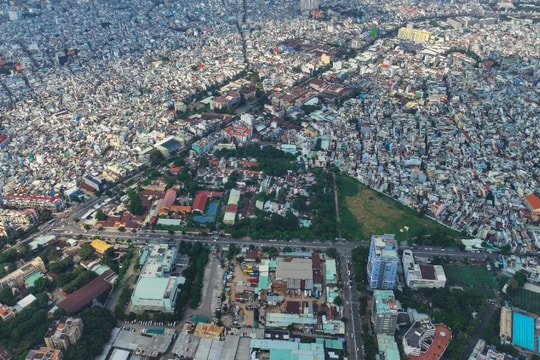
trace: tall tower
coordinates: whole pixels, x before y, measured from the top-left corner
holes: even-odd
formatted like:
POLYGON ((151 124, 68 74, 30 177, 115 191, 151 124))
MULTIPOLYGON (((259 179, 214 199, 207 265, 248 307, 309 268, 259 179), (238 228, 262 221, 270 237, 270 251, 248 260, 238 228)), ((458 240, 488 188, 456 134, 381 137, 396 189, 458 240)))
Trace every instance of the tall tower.
POLYGON ((300 11, 303 13, 308 13, 314 10, 318 10, 319 8, 319 0, 300 0, 300 11))
POLYGON ((367 268, 369 284, 370 287, 376 289, 394 289, 396 282, 396 277, 399 264, 399 259, 397 251, 398 247, 394 234, 386 234, 382 235, 372 235, 370 249, 367 268))

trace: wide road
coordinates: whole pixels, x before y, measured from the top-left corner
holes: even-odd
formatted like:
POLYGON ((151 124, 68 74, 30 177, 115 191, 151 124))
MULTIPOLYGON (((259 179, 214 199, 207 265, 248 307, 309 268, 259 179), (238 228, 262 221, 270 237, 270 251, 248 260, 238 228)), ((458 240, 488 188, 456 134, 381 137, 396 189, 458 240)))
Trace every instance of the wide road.
POLYGON ((362 330, 362 321, 359 312, 358 292, 356 291, 356 287, 352 279, 354 278, 351 267, 351 257, 349 252, 338 257, 338 267, 340 276, 343 286, 342 288, 344 312, 343 316, 347 318, 346 329, 345 333, 348 353, 348 358, 353 360, 364 359, 363 352, 363 345, 361 336, 362 330))

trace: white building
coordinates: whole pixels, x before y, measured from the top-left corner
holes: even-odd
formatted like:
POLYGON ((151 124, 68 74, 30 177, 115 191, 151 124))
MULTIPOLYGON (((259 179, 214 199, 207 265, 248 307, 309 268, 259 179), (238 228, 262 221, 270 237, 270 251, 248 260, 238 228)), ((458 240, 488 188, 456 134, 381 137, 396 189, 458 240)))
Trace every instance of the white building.
POLYGON ((420 265, 415 263, 414 256, 411 250, 405 250, 402 256, 402 260, 405 279, 407 286, 413 289, 426 288, 444 288, 446 284, 446 277, 443 266, 437 265, 420 265))

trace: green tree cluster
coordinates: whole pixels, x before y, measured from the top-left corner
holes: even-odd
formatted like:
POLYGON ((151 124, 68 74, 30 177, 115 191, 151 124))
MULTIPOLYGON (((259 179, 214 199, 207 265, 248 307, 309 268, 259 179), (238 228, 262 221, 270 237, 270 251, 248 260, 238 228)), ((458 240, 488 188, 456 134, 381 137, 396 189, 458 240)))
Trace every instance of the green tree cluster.
POLYGON ((188 267, 184 270, 182 275, 186 278, 185 283, 180 286, 180 289, 176 304, 175 313, 178 318, 182 318, 184 312, 185 306, 189 305, 192 308, 196 308, 200 302, 202 295, 203 282, 204 274, 204 270, 209 258, 209 251, 208 247, 204 246, 199 242, 191 243, 181 242, 179 252, 189 255, 190 259, 188 267))
POLYGON ((83 310, 80 315, 84 325, 84 333, 80 340, 75 344, 70 346, 65 352, 64 360, 90 360, 94 359, 102 352, 104 344, 110 339, 112 330, 116 325, 116 320, 113 315, 109 310, 102 308, 94 307, 83 310))
POLYGON ((90 244, 91 243, 84 243, 80 248, 78 252, 78 255, 81 260, 87 260, 93 258, 95 254, 94 249, 90 244))
POLYGON ((0 344, 14 353, 23 360, 27 353, 31 348, 37 347, 43 341, 43 337, 46 332, 51 321, 47 317, 46 307, 47 307, 47 295, 43 293, 36 296, 36 300, 26 308, 17 314, 15 318, 7 322, 0 321, 0 344))
POLYGON ((93 272, 79 266, 74 268, 73 272, 68 272, 62 273, 58 276, 57 281, 58 285, 62 288, 63 291, 67 293, 71 293, 85 285, 95 278, 97 274, 93 272))
POLYGON ((140 215, 144 214, 144 209, 142 205, 142 200, 140 194, 134 191, 130 191, 129 193, 128 191, 129 201, 128 210, 134 215, 140 215))
POLYGON ((257 159, 258 165, 252 169, 262 171, 266 174, 272 176, 281 176, 286 175, 287 171, 296 169, 296 159, 294 155, 286 153, 271 146, 261 147, 257 145, 249 145, 235 150, 223 149, 219 150, 214 153, 216 157, 224 157, 253 158, 257 159))

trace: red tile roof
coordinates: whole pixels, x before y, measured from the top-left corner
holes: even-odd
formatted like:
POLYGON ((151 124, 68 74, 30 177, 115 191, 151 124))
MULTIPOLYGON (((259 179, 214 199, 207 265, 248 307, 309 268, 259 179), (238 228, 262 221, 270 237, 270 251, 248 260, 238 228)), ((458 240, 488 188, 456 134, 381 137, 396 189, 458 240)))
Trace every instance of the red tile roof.
POLYGON ((436 324, 435 327, 435 333, 433 336, 433 342, 426 352, 418 356, 409 355, 407 360, 438 360, 442 357, 452 338, 451 329, 442 324, 436 324))
POLYGON ((540 208, 540 198, 534 194, 531 194, 527 196, 526 195, 525 199, 533 210, 539 210, 540 208))

